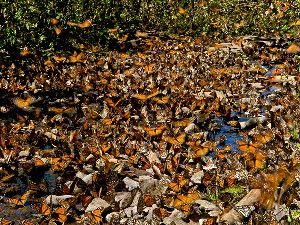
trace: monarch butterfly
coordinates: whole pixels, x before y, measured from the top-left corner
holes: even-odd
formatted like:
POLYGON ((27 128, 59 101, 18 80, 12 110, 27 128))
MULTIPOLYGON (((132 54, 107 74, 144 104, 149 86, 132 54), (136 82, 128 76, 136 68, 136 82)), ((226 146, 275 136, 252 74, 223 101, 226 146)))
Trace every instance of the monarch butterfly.
POLYGON ((240 151, 245 152, 249 152, 253 153, 261 147, 262 147, 262 144, 261 143, 253 142, 255 143, 251 142, 237 140, 237 143, 239 146, 240 151))
POLYGON ((160 97, 153 98, 153 102, 154 101, 158 104, 165 104, 169 102, 169 97, 167 96, 163 96, 165 97, 162 97, 158 98, 160 97))
POLYGON ((106 153, 111 147, 111 145, 107 142, 103 142, 100 146, 102 153, 106 153))
POLYGON ((84 53, 82 52, 78 54, 77 53, 75 50, 74 54, 69 57, 69 61, 72 63, 80 62, 82 57, 84 56, 84 53))
POLYGON ((265 160, 266 156, 261 152, 257 151, 258 152, 247 154, 246 156, 246 160, 249 167, 250 165, 250 167, 255 169, 259 169, 263 168, 264 164, 265 164, 265 160))
POLYGON ((76 26, 83 29, 84 28, 90 27, 92 24, 90 20, 87 20, 81 23, 67 22, 67 25, 72 26, 76 26))
POLYGON ((178 7, 178 10, 179 14, 185 14, 186 12, 186 10, 180 7, 178 7))
POLYGON ((35 157, 34 160, 34 165, 37 167, 44 166, 46 163, 46 159, 39 158, 35 157))
POLYGON ((35 98, 32 96, 27 96, 27 98, 23 99, 25 98, 22 98, 18 97, 13 100, 14 104, 18 107, 23 109, 24 108, 29 107, 33 102, 34 104, 35 98))
POLYGON ((240 206, 235 206, 234 209, 244 217, 246 218, 250 216, 253 210, 254 212, 255 208, 253 205, 242 205, 240 206))
POLYGON ((153 89, 151 93, 149 95, 141 94, 137 94, 133 95, 133 97, 138 99, 144 101, 153 97, 159 94, 159 91, 157 89, 153 89))
POLYGON ((273 137, 273 135, 271 131, 268 132, 260 135, 256 135, 252 138, 256 141, 254 142, 261 143, 262 145, 267 143, 271 141, 273 137))
POLYGON ((298 53, 300 50, 300 46, 296 44, 293 44, 289 46, 286 50, 287 53, 298 53))
POLYGON ((192 210, 190 209, 192 208, 191 204, 183 204, 180 208, 180 209, 185 215, 189 215, 190 214, 192 210))
POLYGON ((187 183, 188 185, 189 180, 187 179, 182 175, 178 176, 176 181, 174 182, 169 183, 168 187, 172 190, 176 192, 180 192, 182 187, 186 185, 187 183))
POLYGON ((54 30, 56 35, 60 35, 62 31, 62 29, 60 28, 55 28, 54 30))
POLYGON ((66 57, 59 55, 55 56, 53 56, 53 59, 57 62, 61 62, 66 60, 66 57))
POLYGON ((149 64, 144 67, 144 71, 147 73, 151 73, 152 72, 155 65, 156 64, 149 64))
POLYGON ((190 123, 191 125, 191 123, 190 119, 186 118, 183 119, 175 121, 172 122, 174 123, 172 123, 174 127, 185 127, 189 125, 190 123))
POLYGON ((190 192, 185 195, 181 194, 182 195, 177 195, 173 200, 171 204, 173 206, 176 208, 180 209, 181 206, 185 204, 190 204, 199 199, 200 198, 200 194, 198 192, 194 191, 192 192, 190 192))
POLYGON ((0 224, 3 225, 9 225, 13 224, 13 221, 3 218, 0 218, 0 224))
POLYGON ((49 161, 50 161, 51 169, 55 171, 59 171, 65 169, 63 168, 67 167, 69 161, 61 159, 62 158, 50 158, 49 161))
POLYGON ((61 223, 65 223, 67 219, 66 208, 60 207, 58 208, 57 208, 53 214, 53 218, 59 222, 61 223))
POLYGON ((51 213, 51 209, 44 201, 43 204, 42 204, 40 209, 40 213, 45 216, 49 216, 51 213))
POLYGON ((164 141, 174 145, 180 145, 184 143, 185 141, 185 135, 186 137, 185 133, 183 133, 181 134, 176 137, 167 136, 163 137, 163 139, 164 141))
POLYGON ((31 194, 31 190, 29 190, 19 198, 11 198, 5 199, 5 203, 6 202, 10 204, 13 204, 17 206, 24 206, 24 205, 27 201, 30 194, 31 194))
POLYGON ((59 23, 59 20, 55 18, 51 18, 50 21, 51 25, 55 25, 59 23))
MULTIPOLYGON (((23 225, 35 225, 35 223, 31 222, 33 221, 27 220, 22 220, 21 223, 23 225)), ((1 222, 1 224, 2 224, 2 223, 1 222)))
POLYGON ((194 153, 193 157, 200 157, 205 155, 217 145, 213 142, 207 141, 205 142, 201 145, 200 146, 196 146, 192 147, 192 149, 194 153))
POLYGON ((26 46, 20 53, 21 56, 26 56, 30 55, 30 52, 26 46))
POLYGON ((43 192, 47 193, 48 191, 47 185, 45 180, 44 179, 38 184, 34 183, 33 181, 29 181, 29 188, 32 192, 36 193, 41 192, 43 192))
POLYGON ((92 224, 100 224, 101 220, 102 221, 101 215, 101 211, 100 209, 96 209, 90 212, 86 213, 87 218, 88 217, 92 224))
POLYGON ((144 127, 144 129, 149 136, 151 136, 151 137, 160 135, 166 128, 166 126, 165 125, 161 125, 155 128, 152 128, 144 127))
POLYGON ((81 197, 81 203, 84 208, 86 208, 91 202, 93 198, 91 195, 85 195, 81 197))

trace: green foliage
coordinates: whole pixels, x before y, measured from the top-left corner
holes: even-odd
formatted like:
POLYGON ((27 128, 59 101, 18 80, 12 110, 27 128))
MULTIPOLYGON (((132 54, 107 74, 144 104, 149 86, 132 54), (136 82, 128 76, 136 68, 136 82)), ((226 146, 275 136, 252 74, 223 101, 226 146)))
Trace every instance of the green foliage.
POLYGON ((24 47, 42 50, 53 48, 57 50, 72 50, 78 42, 96 45, 101 44, 116 43, 117 40, 113 40, 109 37, 107 29, 119 27, 125 33, 133 34, 137 30, 155 30, 170 33, 198 35, 204 33, 214 38, 223 38, 229 35, 243 35, 247 34, 266 35, 273 33, 290 33, 295 36, 299 35, 299 26, 291 26, 293 22, 300 19, 300 2, 291 0, 278 1, 272 0, 265 1, 233 0, 197 0, 170 1, 166 0, 126 0, 122 1, 112 0, 59 0, 55 1, 25 0, 14 1, 10 0, 1 0, 0 5, 0 24, 2 32, 0 34, 0 50, 18 50, 24 47), (91 20, 93 25, 85 30, 77 27, 68 26, 67 22, 81 23, 87 19, 91 20), (50 18, 56 18, 61 22, 55 26, 50 24, 50 18), (56 35, 54 31, 55 27, 62 28, 62 34, 56 35), (179 11, 180 6, 185 11, 179 11))
POLYGON ((235 196, 239 196, 241 194, 245 191, 245 187, 239 186, 233 186, 231 187, 226 188, 222 190, 221 189, 221 193, 227 193, 231 194, 235 196))

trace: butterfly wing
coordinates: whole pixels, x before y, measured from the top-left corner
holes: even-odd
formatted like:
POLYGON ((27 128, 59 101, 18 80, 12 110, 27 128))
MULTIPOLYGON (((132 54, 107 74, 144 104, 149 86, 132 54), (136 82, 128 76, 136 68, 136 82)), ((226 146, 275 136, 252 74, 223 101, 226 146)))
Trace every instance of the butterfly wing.
POLYGON ((58 207, 55 211, 54 216, 57 221, 61 223, 65 223, 67 219, 67 213, 66 215, 67 210, 65 208, 61 207, 59 209, 58 207))

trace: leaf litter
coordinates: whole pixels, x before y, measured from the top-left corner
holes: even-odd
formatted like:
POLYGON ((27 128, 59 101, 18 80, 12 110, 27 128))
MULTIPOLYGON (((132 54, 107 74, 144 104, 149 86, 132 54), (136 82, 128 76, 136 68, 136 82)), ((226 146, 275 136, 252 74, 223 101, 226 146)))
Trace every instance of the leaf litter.
MULTIPOLYGON (((144 32, 137 32, 138 48, 134 46, 127 51, 92 52, 87 48, 69 55, 53 55, 41 62, 34 60, 33 54, 23 54, 27 59, 24 64, 1 64, 1 110, 0 157, 1 223, 8 224, 15 222, 38 224, 160 224, 210 224, 231 223, 259 224, 292 220, 297 221, 299 208, 299 94, 298 47, 297 43, 281 48, 275 38, 242 37, 229 43, 209 43, 206 39, 176 38, 166 40, 144 32)), ((87 27, 92 25, 88 20, 77 24, 69 22, 69 26, 87 27)))

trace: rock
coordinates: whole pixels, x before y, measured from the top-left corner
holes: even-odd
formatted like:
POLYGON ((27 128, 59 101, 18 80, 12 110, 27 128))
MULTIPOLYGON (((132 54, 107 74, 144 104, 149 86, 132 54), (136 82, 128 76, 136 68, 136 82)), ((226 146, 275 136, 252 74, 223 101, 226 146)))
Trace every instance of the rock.
POLYGON ((232 208, 229 212, 224 214, 221 218, 221 221, 227 222, 229 224, 233 224, 242 220, 244 216, 241 210, 244 206, 244 208, 251 211, 248 216, 252 213, 251 212, 256 208, 254 207, 253 209, 254 204, 260 200, 261 194, 261 190, 259 189, 253 189, 237 203, 234 208, 232 208))

